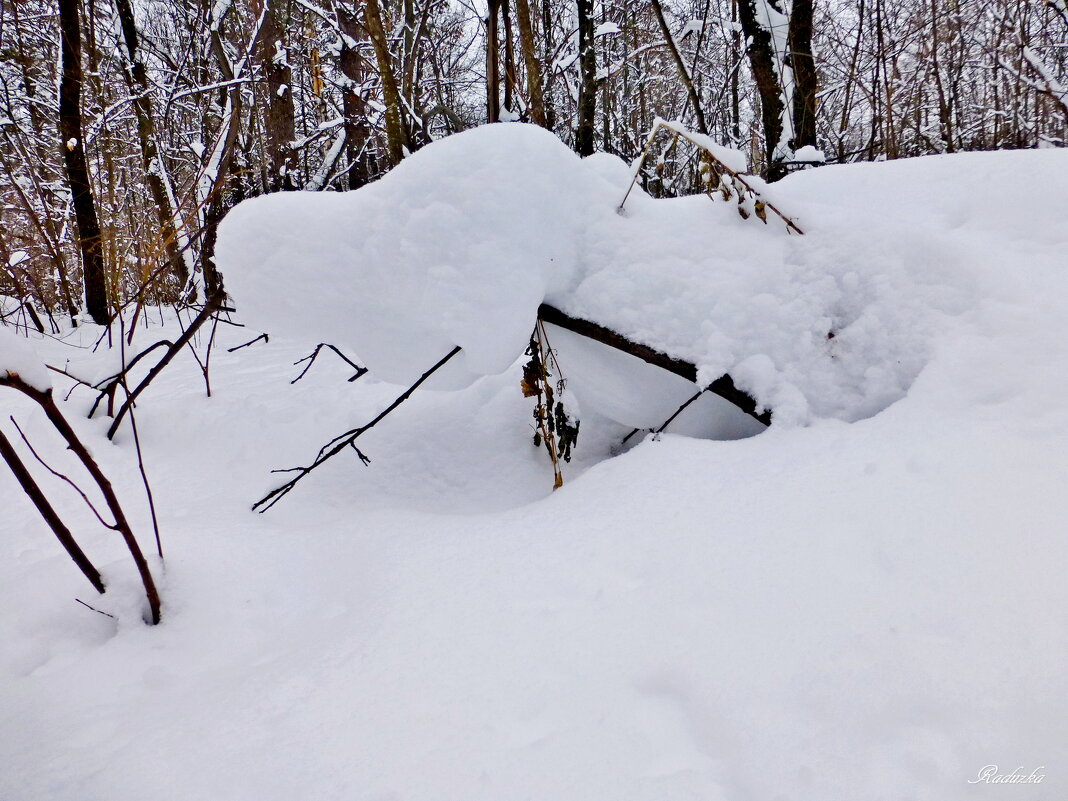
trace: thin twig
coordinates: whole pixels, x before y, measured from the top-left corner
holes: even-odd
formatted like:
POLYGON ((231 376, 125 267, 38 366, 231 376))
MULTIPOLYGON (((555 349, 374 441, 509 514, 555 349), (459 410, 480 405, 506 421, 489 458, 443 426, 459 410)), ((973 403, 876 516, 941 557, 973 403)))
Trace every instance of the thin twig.
POLYGON ((248 347, 262 339, 265 343, 269 343, 269 335, 266 333, 261 333, 259 336, 245 343, 228 349, 228 352, 232 353, 238 350, 248 347))
POLYGON ((125 414, 135 402, 138 396, 169 363, 194 335, 201 325, 214 314, 224 299, 224 294, 220 291, 209 298, 200 312, 179 338, 172 344, 162 358, 149 372, 146 376, 128 396, 116 415, 114 420, 107 433, 108 439, 113 439, 125 414))
MULTIPOLYGON (((252 509, 263 513, 272 507, 295 487, 297 483, 322 464, 348 447, 353 446, 356 439, 383 419, 412 395, 414 391, 434 373, 462 350, 458 345, 428 370, 412 385, 369 423, 338 435, 321 448, 315 460, 308 466, 282 469, 274 472, 293 472, 298 474, 289 481, 273 490, 252 505, 252 509)), ((357 454, 365 465, 369 460, 356 448, 357 454)))
POLYGON ((4 434, 0 430, 0 454, 7 463, 25 492, 76 565, 99 593, 105 593, 105 585, 99 572, 75 540, 69 529, 52 506, 4 434))
POLYGON ((114 615, 111 614, 98 609, 77 598, 73 599, 78 603, 84 606, 92 611, 110 618, 116 619, 114 615))
POLYGON ((101 524, 106 528, 116 530, 115 525, 107 523, 82 489, 70 478, 52 468, 37 452, 13 416, 8 416, 29 451, 44 468, 55 477, 65 482, 79 494, 86 505, 101 524))
POLYGON ((304 377, 314 363, 322 348, 326 347, 333 351, 343 360, 358 371, 347 381, 353 382, 369 371, 368 368, 356 364, 343 354, 338 348, 331 344, 327 343, 319 343, 310 355, 302 358, 293 363, 295 366, 307 361, 308 363, 298 376, 291 381, 290 384, 295 384, 304 377))

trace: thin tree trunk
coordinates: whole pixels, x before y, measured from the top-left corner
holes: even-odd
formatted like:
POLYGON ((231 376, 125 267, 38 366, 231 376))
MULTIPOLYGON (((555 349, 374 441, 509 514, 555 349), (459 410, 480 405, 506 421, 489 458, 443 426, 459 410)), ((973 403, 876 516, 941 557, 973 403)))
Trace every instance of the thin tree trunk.
POLYGON ((337 22, 342 34, 339 67, 350 83, 343 90, 343 110, 346 139, 345 143, 346 155, 349 165, 347 175, 348 189, 356 189, 369 183, 378 172, 378 167, 369 146, 372 138, 372 132, 368 120, 369 106, 360 93, 362 85, 366 79, 365 63, 356 47, 349 44, 349 39, 353 44, 367 40, 366 32, 355 17, 338 4, 335 9, 337 22))
POLYGON ((288 62, 288 53, 284 45, 286 32, 278 15, 278 0, 267 0, 259 43, 259 57, 267 88, 267 108, 264 117, 268 156, 268 192, 288 191, 296 188, 292 174, 296 166, 296 155, 292 147, 295 137, 295 113, 292 89, 292 70, 288 62))
POLYGON ((578 18, 578 51, 580 80, 579 84, 576 139, 576 150, 581 157, 591 155, 594 151, 595 116, 596 110, 596 74, 593 5, 593 0, 577 0, 578 18))
POLYGON ((504 108, 511 112, 515 110, 514 92, 517 82, 511 15, 508 0, 501 0, 501 16, 504 27, 504 54, 505 58, 504 81, 504 108))
POLYGON ((738 0, 738 12, 743 32, 749 43, 748 52, 751 68, 760 98, 761 116, 765 141, 766 168, 765 177, 770 181, 778 180, 786 174, 777 151, 783 134, 783 115, 785 111, 782 95, 782 89, 776 68, 774 48, 770 32, 757 20, 756 0, 738 0))
POLYGON ((554 49, 551 3, 547 0, 542 0, 542 23, 543 59, 548 71, 543 77, 545 83, 543 87, 544 94, 546 127, 550 130, 554 130, 556 122, 556 112, 551 91, 552 81, 554 73, 552 67, 552 56, 554 49))
POLYGON ((80 104, 82 83, 80 14, 78 0, 59 0, 61 44, 61 74, 59 98, 59 133, 78 234, 78 242, 83 264, 83 277, 87 311, 98 325, 107 325, 109 318, 109 308, 99 220, 90 182, 83 139, 80 104))
POLYGON ((814 62, 812 48, 814 0, 793 0, 791 9, 788 33, 788 62, 793 71, 794 78, 793 101, 793 137, 789 147, 794 151, 806 146, 815 146, 817 142, 816 131, 817 91, 818 78, 814 62))
POLYGON ((707 135, 709 132, 701 105, 700 99, 687 68, 669 28, 659 0, 650 0, 662 33, 674 60, 681 80, 686 88, 690 104, 694 112, 698 128, 701 133, 707 135))
POLYGON ((383 23, 381 9, 378 0, 365 0, 365 15, 366 27, 376 55, 386 108, 385 117, 387 140, 387 150, 391 167, 402 161, 408 140, 401 103, 401 95, 394 70, 383 23))
POLYGON ((501 0, 488 0, 488 12, 486 20, 486 79, 487 101, 487 123, 494 123, 499 121, 500 106, 499 21, 501 0))
POLYGON ((149 94, 150 88, 145 67, 139 56, 138 32, 132 6, 130 0, 115 0, 116 8, 127 49, 128 63, 127 78, 133 97, 133 106, 136 118, 144 179, 155 205, 166 260, 181 286, 185 285, 189 277, 188 270, 182 254, 175 223, 177 218, 163 177, 164 165, 158 150, 153 105, 149 94))
POLYGON ((546 116, 540 63, 537 57, 534 33, 528 0, 515 0, 515 8, 521 48, 526 70, 529 118, 532 122, 543 127, 548 127, 546 116))

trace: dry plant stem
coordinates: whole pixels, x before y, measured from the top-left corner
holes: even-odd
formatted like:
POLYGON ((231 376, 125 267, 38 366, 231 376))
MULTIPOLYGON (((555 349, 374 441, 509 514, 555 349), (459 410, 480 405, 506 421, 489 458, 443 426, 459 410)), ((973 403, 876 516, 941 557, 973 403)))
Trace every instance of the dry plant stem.
POLYGON ((92 477, 100 490, 115 521, 112 528, 121 534, 139 572, 149 604, 152 624, 158 624, 161 616, 160 598, 147 563, 110 483, 84 445, 79 439, 56 405, 51 389, 42 392, 9 373, 6 378, 0 378, 0 386, 10 386, 17 389, 40 405, 50 421, 92 477))
POLYGON ((114 615, 111 614, 98 609, 86 603, 80 599, 75 598, 74 600, 78 603, 84 606, 92 611, 112 619, 116 619, 114 615))
MULTIPOLYGON (((131 408, 130 413, 130 420, 139 469, 148 502, 158 556, 162 560, 164 555, 162 550, 160 530, 152 491, 145 467, 136 421, 135 411, 131 408)), ((128 393, 128 388, 123 378, 123 387, 128 393)))
POLYGON ((399 396, 383 411, 370 422, 361 427, 344 432, 322 446, 311 465, 277 470, 271 472, 292 472, 297 474, 294 478, 273 490, 250 507, 263 513, 272 507, 295 487, 298 482, 329 459, 351 446, 366 464, 368 460, 355 446, 355 440, 364 433, 372 428, 410 397, 417 388, 462 350, 457 345, 399 396))
POLYGON ((691 133, 681 126, 662 120, 657 120, 652 129, 645 149, 637 162, 637 166, 633 171, 632 180, 617 210, 622 211, 627 200, 637 180, 641 166, 649 153, 655 137, 660 130, 666 130, 671 132, 677 137, 684 138, 708 154, 722 172, 737 180, 749 192, 756 198, 763 200, 765 206, 778 216, 787 226, 792 231, 800 235, 804 233, 794 222, 771 203, 762 199, 760 193, 740 174, 731 169, 721 161, 701 143, 694 139, 691 133))
POLYGON ((210 361, 212 346, 213 348, 218 322, 217 315, 213 320, 212 328, 209 337, 204 360, 202 361, 195 347, 195 342, 189 341, 188 346, 194 358, 201 370, 205 383, 206 396, 211 398, 210 371, 210 361))
POLYGON ((221 305, 224 298, 223 292, 219 291, 211 296, 197 316, 183 333, 168 349, 162 358, 149 372, 146 376, 128 396, 120 408, 107 434, 108 439, 113 439, 125 415, 141 393, 151 382, 185 346, 192 338, 203 323, 207 321, 221 305))
POLYGON ((99 572, 91 562, 74 539, 71 533, 53 508, 4 434, 0 430, 0 453, 25 491, 70 557, 96 590, 103 595, 105 591, 105 585, 99 572))
MULTIPOLYGON (((537 385, 538 425, 542 439, 549 453, 554 473, 554 491, 563 485, 563 478, 559 465, 559 458, 555 435, 548 423, 548 418, 552 411, 547 401, 546 394, 542 388, 549 380, 547 359, 552 352, 548 347, 547 338, 542 321, 538 320, 535 327, 534 338, 539 352, 538 357, 542 370, 541 382, 537 385)), ((555 356, 551 357, 555 363, 555 356)))

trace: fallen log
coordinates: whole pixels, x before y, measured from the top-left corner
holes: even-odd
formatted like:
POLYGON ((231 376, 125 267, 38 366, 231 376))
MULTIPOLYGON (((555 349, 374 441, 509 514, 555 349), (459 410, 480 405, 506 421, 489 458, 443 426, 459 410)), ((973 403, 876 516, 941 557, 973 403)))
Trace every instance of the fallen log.
MULTIPOLYGON (((571 316, 550 304, 543 304, 539 307, 538 316, 540 320, 614 348, 697 384, 698 372, 696 365, 669 355, 650 347, 630 340, 617 332, 593 322, 571 316)), ((754 398, 737 387, 729 374, 724 374, 711 383, 705 390, 726 400, 750 416, 767 426, 771 424, 772 414, 770 410, 759 410, 754 398)))

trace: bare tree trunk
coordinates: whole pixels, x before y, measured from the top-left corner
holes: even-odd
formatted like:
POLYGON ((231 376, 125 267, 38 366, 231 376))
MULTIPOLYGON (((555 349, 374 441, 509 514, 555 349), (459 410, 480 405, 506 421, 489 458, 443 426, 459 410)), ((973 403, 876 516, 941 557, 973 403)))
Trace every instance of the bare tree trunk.
POLYGON ((546 116, 540 63, 537 56, 534 33, 528 0, 515 0, 515 7, 522 53, 526 69, 529 116, 532 122, 543 127, 548 127, 546 116))
POLYGON ((149 93, 150 89, 145 67, 139 56, 138 33, 133 10, 130 0, 115 0, 116 8, 127 49, 128 60, 127 81, 134 96, 133 103, 141 152, 144 179, 155 204, 162 242, 167 262, 180 285, 184 286, 190 276, 182 255, 175 224, 176 216, 163 176, 164 166, 157 145, 153 105, 149 93))
POLYGON ((350 83, 343 90, 343 110, 346 140, 345 145, 349 165, 347 175, 348 189, 356 189, 369 183, 378 172, 378 166, 369 146, 372 140, 372 132, 368 120, 369 106, 360 93, 362 84, 367 79, 364 61, 354 44, 368 39, 366 32, 354 16, 337 4, 335 8, 337 22, 342 34, 339 67, 350 83))
POLYGON ((792 68, 794 77, 793 106, 793 139, 790 144, 794 151, 806 146, 817 145, 816 128, 817 92, 818 77, 815 67, 812 48, 814 0, 793 0, 788 33, 789 64, 792 68))
POLYGON ((405 148, 408 144, 407 127, 404 122, 405 118, 401 105, 401 95, 394 70, 383 23, 381 9, 378 0, 365 0, 365 15, 366 27, 376 55, 386 108, 385 116, 387 140, 387 148, 390 166, 395 166, 403 159, 405 148))
POLYGON ((542 0, 542 24, 543 58, 548 73, 543 77, 546 82, 543 88, 544 93, 546 125, 549 130, 554 130, 556 122, 556 112, 552 97, 551 90, 553 72, 552 67, 552 57, 554 46, 551 3, 547 0, 542 0))
POLYGON ((511 16, 508 0, 501 0, 501 16, 504 27, 504 52, 505 58, 504 81, 504 107, 509 111, 515 111, 514 93, 516 88, 517 80, 511 16))
POLYGON ((593 0, 577 0, 578 20, 578 50, 580 79, 579 84, 576 139, 576 150, 581 157, 591 155, 594 151, 595 116, 596 110, 596 75, 593 6, 593 0))
POLYGON ((291 144, 295 139, 295 113, 292 90, 292 70, 288 61, 288 54, 284 44, 286 31, 278 16, 278 0, 267 0, 259 43, 259 57, 267 86, 268 102, 264 118, 268 156, 268 192, 288 191, 296 188, 292 174, 296 166, 296 155, 291 144))
POLYGON ((109 318, 109 309, 104 262, 101 247, 101 232, 87 166, 83 137, 80 105, 82 81, 80 12, 78 0, 59 0, 61 44, 61 74, 59 98, 59 130, 61 145, 78 233, 78 241, 83 263, 83 277, 87 310, 96 324, 107 325, 109 318))
POLYGON ((694 112, 698 128, 701 133, 707 135, 709 132, 701 105, 700 99, 693 82, 672 35, 665 17, 659 0, 650 0, 662 33, 667 43, 678 71, 680 79, 685 86, 690 104, 694 112))
MULTIPOLYGON (((203 237, 201 243, 201 257, 205 292, 209 298, 223 289, 223 278, 214 261, 214 254, 218 226, 230 205, 225 190, 229 180, 240 128, 242 105, 240 87, 232 84, 227 90, 226 110, 223 121, 224 129, 219 132, 219 153, 209 197, 205 198, 203 237)), ((235 75, 224 45, 220 30, 216 26, 210 33, 212 51, 224 80, 231 82, 235 80, 235 75)))
POLYGON ((757 19, 756 0, 738 0, 739 19, 745 36, 749 42, 748 53, 751 68, 760 98, 761 117, 765 141, 766 168, 765 176, 770 182, 785 176, 785 170, 776 152, 782 137, 784 108, 782 90, 776 68, 774 51, 771 34, 757 19))
POLYGON ((487 122, 494 123, 499 121, 500 103, 499 31, 499 21, 501 0, 488 0, 488 12, 486 20, 486 79, 487 101, 487 122))
MULTIPOLYGON (((761 117, 764 130, 767 162, 766 177, 770 182, 785 177, 790 153, 804 146, 816 144, 816 98, 817 78, 811 48, 814 6, 813 0, 795 0, 789 10, 786 53, 778 53, 772 35, 757 12, 757 0, 739 0, 738 11, 743 31, 750 43, 748 52, 761 103, 761 117), (793 72, 792 92, 779 73, 780 69, 793 72), (789 141, 784 141, 784 128, 788 124, 790 131, 789 141)), ((759 0, 781 14, 777 0, 759 0)))

